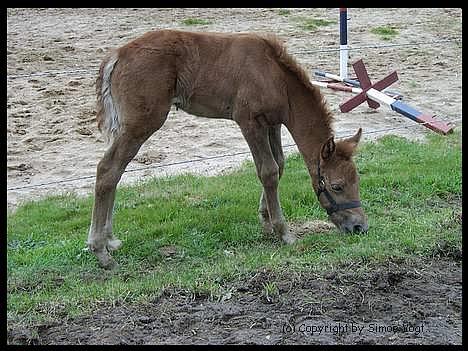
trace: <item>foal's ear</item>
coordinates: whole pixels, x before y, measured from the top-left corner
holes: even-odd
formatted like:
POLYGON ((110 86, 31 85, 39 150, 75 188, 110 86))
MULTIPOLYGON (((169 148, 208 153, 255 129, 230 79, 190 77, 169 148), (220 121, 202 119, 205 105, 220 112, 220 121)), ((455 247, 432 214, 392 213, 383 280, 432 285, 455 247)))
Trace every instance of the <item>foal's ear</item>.
POLYGON ((343 140, 352 146, 354 148, 356 148, 360 140, 362 133, 362 128, 359 128, 356 134, 350 138, 343 140))
POLYGON ((334 137, 332 136, 322 145, 321 150, 321 156, 323 160, 328 160, 332 157, 335 152, 336 148, 336 145, 334 141, 334 137))

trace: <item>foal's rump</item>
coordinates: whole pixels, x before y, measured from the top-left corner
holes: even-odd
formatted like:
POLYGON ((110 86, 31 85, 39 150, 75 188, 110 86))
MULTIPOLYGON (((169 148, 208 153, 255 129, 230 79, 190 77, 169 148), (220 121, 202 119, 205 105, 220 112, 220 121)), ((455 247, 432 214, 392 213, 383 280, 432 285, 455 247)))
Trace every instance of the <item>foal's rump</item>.
POLYGON ((98 127, 108 141, 112 141, 121 132, 123 127, 139 127, 156 125, 164 123, 164 113, 169 110, 171 97, 174 95, 176 74, 174 53, 170 45, 166 42, 158 39, 160 32, 150 32, 156 36, 149 42, 147 34, 113 51, 105 57, 101 65, 99 75, 96 82, 97 104, 97 115, 98 127))

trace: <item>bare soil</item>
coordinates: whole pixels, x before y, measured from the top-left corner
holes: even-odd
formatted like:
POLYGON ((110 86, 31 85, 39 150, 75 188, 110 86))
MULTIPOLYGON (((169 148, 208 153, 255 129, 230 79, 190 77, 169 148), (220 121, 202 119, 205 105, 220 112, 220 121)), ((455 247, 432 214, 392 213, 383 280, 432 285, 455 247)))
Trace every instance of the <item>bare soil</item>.
POLYGON ((406 262, 390 261, 383 264, 354 264, 319 273, 274 273, 263 268, 241 281, 227 284, 225 289, 231 293, 216 300, 207 295, 172 289, 164 290, 158 298, 143 304, 128 304, 101 308, 91 315, 73 319, 65 319, 52 324, 8 328, 8 344, 298 344, 462 344, 462 268, 460 253, 454 253, 447 257, 406 262), (265 284, 275 284, 278 293, 269 295, 265 293, 265 284))

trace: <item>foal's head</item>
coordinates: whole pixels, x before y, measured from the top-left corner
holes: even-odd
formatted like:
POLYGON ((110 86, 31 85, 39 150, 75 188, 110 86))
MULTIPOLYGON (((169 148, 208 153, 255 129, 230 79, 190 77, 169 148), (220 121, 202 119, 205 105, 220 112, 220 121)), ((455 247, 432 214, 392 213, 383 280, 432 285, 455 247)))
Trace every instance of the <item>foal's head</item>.
POLYGON ((362 130, 361 127, 353 137, 339 141, 335 143, 334 138, 330 137, 321 147, 316 167, 317 175, 317 179, 314 183, 315 190, 320 202, 321 206, 326 209, 330 219, 341 231, 350 232, 364 232, 368 230, 367 218, 360 204, 359 187, 359 178, 352 157, 361 137, 362 130))

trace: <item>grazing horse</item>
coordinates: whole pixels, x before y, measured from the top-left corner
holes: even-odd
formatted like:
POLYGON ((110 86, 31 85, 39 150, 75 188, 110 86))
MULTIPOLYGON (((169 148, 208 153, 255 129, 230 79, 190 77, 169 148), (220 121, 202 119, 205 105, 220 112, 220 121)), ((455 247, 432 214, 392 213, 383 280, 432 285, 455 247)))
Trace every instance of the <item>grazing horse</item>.
POLYGON ((319 90, 311 84, 307 74, 287 52, 285 46, 273 35, 209 33, 200 33, 171 30, 160 30, 147 33, 110 53, 102 62, 96 84, 97 96, 97 117, 98 127, 110 145, 97 167, 95 190, 95 200, 87 245, 105 269, 116 265, 109 252, 120 248, 121 242, 112 234, 112 219, 116 187, 127 165, 135 156, 143 143, 164 124, 172 105, 196 116, 231 119, 237 123, 251 151, 256 167, 257 174, 263 186, 259 207, 259 216, 265 232, 273 232, 288 244, 296 241, 296 236, 288 230, 278 197, 278 184, 283 172, 284 158, 281 142, 281 124, 285 125, 296 143, 310 174, 313 188, 321 205, 327 212, 331 221, 342 231, 353 232, 368 231, 367 219, 359 200, 359 179, 352 157, 361 136, 361 128, 353 137, 335 142, 331 125, 333 118, 319 90))

